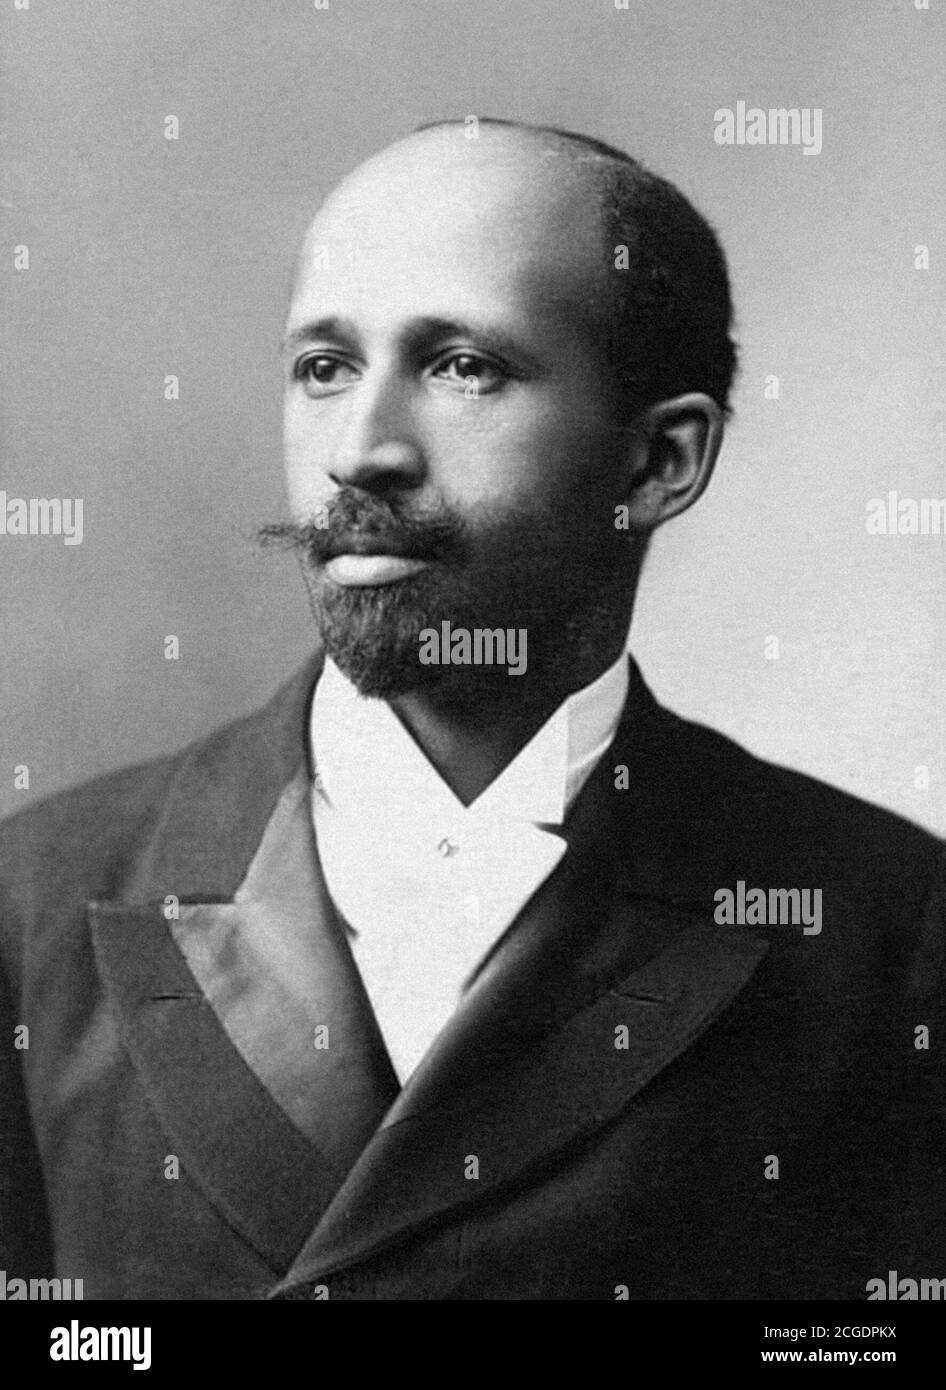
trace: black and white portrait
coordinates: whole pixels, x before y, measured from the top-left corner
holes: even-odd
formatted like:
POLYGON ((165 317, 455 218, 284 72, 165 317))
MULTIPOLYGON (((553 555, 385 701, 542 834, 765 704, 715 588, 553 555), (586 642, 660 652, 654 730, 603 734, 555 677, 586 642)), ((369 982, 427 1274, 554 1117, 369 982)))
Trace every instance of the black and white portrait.
MULTIPOLYGON (((481 1, 22 4, 5 8, 5 387, 0 517, 3 640, 0 877, 0 1297, 8 1301, 85 1301, 296 1303, 320 1301, 915 1301, 946 1297, 946 998, 943 301, 942 4, 481 1)), ((52 1360, 107 1358, 108 1346, 75 1326, 53 1335, 52 1360)))

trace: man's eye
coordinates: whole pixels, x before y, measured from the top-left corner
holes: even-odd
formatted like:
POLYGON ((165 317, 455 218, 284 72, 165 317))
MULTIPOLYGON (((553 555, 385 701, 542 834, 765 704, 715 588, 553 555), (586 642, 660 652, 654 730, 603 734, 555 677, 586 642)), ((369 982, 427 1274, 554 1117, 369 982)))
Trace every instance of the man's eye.
POLYGON ((311 394, 321 394, 340 387, 347 383, 355 374, 350 365, 337 358, 324 355, 316 355, 300 360, 294 370, 294 374, 311 394))
POLYGON ((440 362, 434 374, 462 389, 468 386, 471 381, 475 382, 477 392, 481 394, 496 390, 509 379, 509 373, 495 361, 475 354, 467 353, 455 353, 440 362))

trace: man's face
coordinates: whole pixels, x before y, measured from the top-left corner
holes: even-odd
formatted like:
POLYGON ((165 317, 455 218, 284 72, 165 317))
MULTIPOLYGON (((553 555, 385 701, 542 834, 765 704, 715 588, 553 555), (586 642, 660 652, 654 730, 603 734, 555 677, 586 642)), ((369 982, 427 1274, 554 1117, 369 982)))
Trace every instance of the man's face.
MULTIPOLYGON (((607 285, 606 252, 595 202, 557 156, 495 130, 472 142, 454 128, 417 137, 381 154, 348 179, 317 215, 300 257, 287 323, 284 434, 290 508, 295 522, 316 522, 302 560, 311 600, 328 651, 366 693, 390 698, 422 685, 457 677, 457 669, 421 665, 419 632, 438 626, 527 629, 531 671, 548 673, 574 661, 575 649, 629 616, 612 612, 621 540, 613 525, 622 455, 598 326, 607 285)), ((463 669, 464 680, 497 676, 463 669)))

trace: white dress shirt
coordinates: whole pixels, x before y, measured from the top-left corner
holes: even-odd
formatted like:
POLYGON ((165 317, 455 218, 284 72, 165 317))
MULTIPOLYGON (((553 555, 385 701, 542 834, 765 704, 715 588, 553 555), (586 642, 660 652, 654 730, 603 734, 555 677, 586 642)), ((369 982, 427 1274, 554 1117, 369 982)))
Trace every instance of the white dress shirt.
POLYGON ((454 794, 386 703, 364 698, 328 659, 312 700, 310 734, 314 768, 312 807, 321 865, 331 898, 349 929, 351 947, 390 1056, 401 1083, 407 1079, 454 1010, 472 973, 565 854, 566 842, 555 830, 614 737, 628 691, 628 662, 624 654, 609 670, 563 703, 497 778, 467 808, 454 794))

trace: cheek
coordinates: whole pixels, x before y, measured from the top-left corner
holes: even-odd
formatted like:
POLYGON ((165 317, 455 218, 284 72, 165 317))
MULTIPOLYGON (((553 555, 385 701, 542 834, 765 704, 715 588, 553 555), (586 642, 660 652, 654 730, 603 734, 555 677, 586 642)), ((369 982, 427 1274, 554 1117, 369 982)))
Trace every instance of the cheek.
POLYGON ((291 514, 299 520, 311 514, 313 508, 328 497, 331 488, 313 443, 312 429, 307 429, 301 412, 286 404, 283 415, 283 449, 286 490, 291 514))
POLYGON ((570 496, 578 486, 584 489, 589 475, 600 477, 608 470, 600 427, 595 429, 579 410, 569 413, 551 403, 543 407, 511 410, 483 417, 482 423, 466 425, 461 436, 458 431, 441 430, 429 455, 432 477, 444 495, 460 502, 508 502, 525 506, 570 496))

